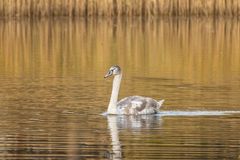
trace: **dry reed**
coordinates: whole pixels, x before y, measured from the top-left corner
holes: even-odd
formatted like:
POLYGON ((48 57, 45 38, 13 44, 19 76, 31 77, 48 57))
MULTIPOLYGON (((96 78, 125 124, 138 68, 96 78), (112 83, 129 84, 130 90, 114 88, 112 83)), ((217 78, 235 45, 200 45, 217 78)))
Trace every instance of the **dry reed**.
POLYGON ((94 16, 115 17, 122 16, 142 16, 146 17, 153 16, 216 16, 240 16, 240 0, 0 0, 0 17, 38 17, 61 16, 71 16, 69 17, 77 16, 81 17, 94 16))

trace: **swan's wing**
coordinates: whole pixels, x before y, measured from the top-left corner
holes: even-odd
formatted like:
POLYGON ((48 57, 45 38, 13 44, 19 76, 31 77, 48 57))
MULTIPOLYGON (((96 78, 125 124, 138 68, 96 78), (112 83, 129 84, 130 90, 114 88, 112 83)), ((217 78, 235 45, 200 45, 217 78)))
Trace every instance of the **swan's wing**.
POLYGON ((152 114, 157 112, 160 107, 160 106, 157 101, 151 98, 138 96, 130 96, 132 97, 127 97, 118 102, 117 106, 118 108, 118 112, 121 114, 152 114))

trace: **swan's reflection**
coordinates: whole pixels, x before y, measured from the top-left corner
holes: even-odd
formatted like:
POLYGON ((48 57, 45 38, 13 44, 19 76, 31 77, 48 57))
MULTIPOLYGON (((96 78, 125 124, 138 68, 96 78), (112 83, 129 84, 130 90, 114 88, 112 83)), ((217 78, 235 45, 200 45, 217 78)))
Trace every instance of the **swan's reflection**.
POLYGON ((119 139, 119 129, 130 129, 135 132, 136 131, 141 131, 142 128, 149 128, 147 129, 156 128, 156 127, 159 128, 162 124, 162 120, 160 116, 152 115, 144 115, 132 116, 128 116, 120 115, 122 116, 114 115, 108 115, 107 117, 108 123, 108 127, 111 135, 112 145, 112 150, 111 159, 118 160, 122 159, 122 152, 121 143, 119 139))
POLYGON ((117 122, 117 116, 113 115, 110 115, 107 117, 108 121, 108 127, 110 131, 112 141, 111 146, 112 144, 112 151, 111 158, 114 159, 121 159, 122 157, 121 145, 119 139, 118 129, 117 122))

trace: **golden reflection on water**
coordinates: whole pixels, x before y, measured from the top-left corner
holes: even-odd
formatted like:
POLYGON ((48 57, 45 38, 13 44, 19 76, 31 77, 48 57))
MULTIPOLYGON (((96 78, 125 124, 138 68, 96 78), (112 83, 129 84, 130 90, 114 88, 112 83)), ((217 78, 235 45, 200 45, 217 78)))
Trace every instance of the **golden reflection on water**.
MULTIPOLYGON (((56 79, 46 79, 46 77, 63 77, 67 78, 80 77, 81 80, 88 80, 99 85, 93 92, 99 97, 101 97, 103 88, 109 94, 111 89, 105 89, 106 87, 110 88, 111 81, 103 82, 103 76, 108 68, 113 64, 118 64, 124 69, 124 81, 121 92, 121 96, 125 96, 129 94, 136 94, 148 96, 152 96, 158 99, 163 98, 168 99, 167 105, 177 106, 202 105, 202 104, 193 104, 197 100, 207 106, 214 106, 214 103, 219 100, 219 105, 227 105, 234 106, 239 104, 240 54, 240 21, 233 19, 176 19, 156 19, 144 21, 140 19, 116 20, 98 20, 92 19, 86 20, 82 19, 74 20, 63 19, 59 20, 9 20, 1 21, 0 26, 0 35, 1 39, 0 44, 0 75, 3 77, 9 77, 28 78, 32 79, 41 78, 48 82, 41 82, 43 86, 50 83, 55 86, 58 83, 56 79), (225 98, 230 99, 230 103, 226 103, 225 98), (190 98, 191 102, 185 102, 190 98), (103 84, 109 84, 104 87, 103 84)), ((69 83, 76 84, 76 79, 68 80, 64 79, 65 84, 69 83)), ((89 86, 90 84, 82 82, 85 85, 89 86)), ((106 105, 105 101, 102 105, 106 105)))
POLYGON ((64 76, 82 74, 87 70, 96 72, 95 75, 102 78, 102 73, 111 65, 117 63, 123 67, 124 71, 137 76, 141 75, 145 77, 175 79, 180 79, 192 83, 199 83, 216 84, 231 80, 235 78, 239 78, 240 66, 240 24, 238 20, 214 19, 164 19, 143 21, 138 19, 132 20, 117 21, 105 20, 77 20, 73 21, 72 20, 48 20, 32 21, 28 20, 2 21, 0 24, 0 34, 1 38, 0 47, 0 57, 1 61, 0 72, 2 75, 19 77, 24 76, 34 77, 49 76, 64 76))
POLYGON ((118 64, 123 68, 124 76, 120 97, 136 94, 153 97, 157 99, 163 98, 167 101, 162 109, 167 110, 181 109, 198 110, 239 110, 240 98, 240 22, 234 19, 154 19, 145 21, 139 19, 117 20, 101 20, 87 19, 69 20, 65 19, 57 20, 1 20, 0 25, 0 125, 0 155, 12 158, 28 156, 38 158, 50 156, 55 159, 70 157, 104 159, 111 157, 111 153, 117 159, 125 158, 134 159, 163 158, 197 158, 201 159, 212 158, 235 158, 239 156, 239 115, 212 117, 152 117, 132 119, 122 118, 108 118, 98 115, 106 110, 111 88, 111 80, 104 80, 103 77, 108 68, 113 64, 118 64))

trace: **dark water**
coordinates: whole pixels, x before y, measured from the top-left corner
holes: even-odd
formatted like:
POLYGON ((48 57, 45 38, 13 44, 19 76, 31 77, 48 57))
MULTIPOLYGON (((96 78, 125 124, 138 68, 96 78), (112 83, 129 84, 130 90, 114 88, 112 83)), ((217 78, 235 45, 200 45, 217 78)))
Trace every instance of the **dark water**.
POLYGON ((142 21, 138 19, 118 21, 106 20, 62 20, 41 20, 37 21, 23 20, 1 20, 0 26, 0 159, 67 159, 71 160, 80 159, 240 159, 240 37, 240 21, 221 19, 179 19, 163 19, 142 21), (106 80, 102 78, 111 64, 118 64, 122 67, 124 75, 119 98, 132 95, 141 95, 166 100, 160 114, 147 116, 105 116, 100 114, 106 111, 111 91, 111 79, 106 80))

